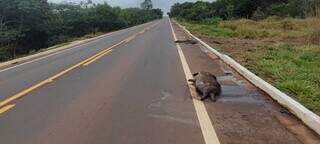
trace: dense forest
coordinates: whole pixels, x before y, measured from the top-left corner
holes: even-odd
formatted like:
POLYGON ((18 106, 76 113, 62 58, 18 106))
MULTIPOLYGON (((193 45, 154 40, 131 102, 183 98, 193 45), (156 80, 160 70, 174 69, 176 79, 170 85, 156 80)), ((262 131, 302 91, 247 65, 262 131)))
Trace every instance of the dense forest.
POLYGON ((182 18, 186 20, 196 21, 200 21, 216 17, 226 20, 244 18, 257 20, 266 18, 270 16, 291 17, 299 18, 303 18, 311 16, 320 16, 320 0, 217 0, 213 2, 207 2, 199 1, 194 3, 190 2, 180 3, 176 3, 171 9, 170 13, 167 14, 171 17, 175 17, 182 18))
POLYGON ((74 3, 48 3, 47 0, 0 0, 0 61, 8 60, 13 58, 17 55, 22 55, 39 50, 46 47, 65 42, 75 37, 80 37, 92 33, 102 32, 104 33, 140 24, 157 19, 162 18, 163 12, 159 9, 153 9, 152 2, 151 0, 146 0, 141 4, 141 8, 130 8, 122 9, 119 7, 112 7, 106 3, 100 4, 95 4, 90 0, 84 1, 78 4, 74 3))

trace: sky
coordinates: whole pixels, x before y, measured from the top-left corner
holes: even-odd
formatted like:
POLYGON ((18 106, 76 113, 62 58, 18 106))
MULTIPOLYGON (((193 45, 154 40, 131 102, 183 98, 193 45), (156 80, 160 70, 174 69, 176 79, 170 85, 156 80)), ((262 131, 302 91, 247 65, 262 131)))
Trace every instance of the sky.
MULTIPOLYGON (((139 7, 140 3, 145 0, 93 0, 93 2, 97 3, 101 3, 106 2, 111 5, 114 6, 119 6, 123 8, 132 7, 139 7)), ((163 10, 166 14, 170 9, 170 7, 175 3, 180 2, 187 2, 185 1, 194 2, 198 0, 153 0, 154 9, 155 8, 159 8, 163 10)), ((80 0, 47 0, 50 2, 61 2, 65 1, 72 2, 77 2, 82 1, 80 0)), ((205 1, 213 1, 211 0, 202 0, 205 1)), ((83 1, 85 0, 82 0, 83 1)))

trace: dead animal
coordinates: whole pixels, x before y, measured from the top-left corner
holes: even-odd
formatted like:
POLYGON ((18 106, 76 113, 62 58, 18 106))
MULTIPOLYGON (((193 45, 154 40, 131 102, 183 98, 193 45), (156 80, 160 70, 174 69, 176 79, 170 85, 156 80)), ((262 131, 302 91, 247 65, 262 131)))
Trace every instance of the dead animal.
POLYGON ((192 44, 197 44, 197 41, 188 39, 186 40, 176 40, 175 43, 179 43, 192 44))
POLYGON ((217 101, 216 100, 216 97, 220 95, 221 93, 221 86, 218 82, 216 76, 208 72, 199 72, 193 74, 194 78, 195 79, 190 79, 187 81, 192 82, 192 84, 195 86, 197 93, 201 95, 201 100, 203 100, 209 97, 210 97, 213 102, 217 101))

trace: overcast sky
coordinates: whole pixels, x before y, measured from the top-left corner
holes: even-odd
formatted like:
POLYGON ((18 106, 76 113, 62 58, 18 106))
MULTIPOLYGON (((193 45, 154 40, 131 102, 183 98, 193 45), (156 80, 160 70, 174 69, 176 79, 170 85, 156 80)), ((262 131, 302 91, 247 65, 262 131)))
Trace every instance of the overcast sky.
MULTIPOLYGON (((140 3, 144 0, 93 0, 93 2, 97 3, 101 3, 106 2, 111 5, 114 6, 119 6, 123 8, 130 7, 139 7, 140 3)), ((154 7, 157 8, 161 8, 165 13, 169 11, 172 4, 179 2, 183 2, 187 1, 194 2, 198 0, 153 0, 154 7)), ((82 0, 47 0, 50 2, 61 2, 65 1, 72 2, 78 2, 82 0)), ((203 0, 206 1, 213 1, 211 0, 203 0)))

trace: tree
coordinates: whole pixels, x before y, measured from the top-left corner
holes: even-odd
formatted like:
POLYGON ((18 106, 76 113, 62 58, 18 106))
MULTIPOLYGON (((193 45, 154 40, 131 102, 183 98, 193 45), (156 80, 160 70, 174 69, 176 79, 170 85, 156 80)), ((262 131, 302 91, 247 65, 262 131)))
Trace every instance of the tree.
POLYGON ((92 33, 113 31, 118 29, 139 24, 161 18, 163 13, 160 9, 152 9, 152 4, 151 0, 146 0, 145 4, 145 9, 138 8, 130 9, 122 9, 119 7, 112 7, 106 3, 98 4, 93 3, 92 0, 82 0, 85 1, 79 4, 71 3, 62 3, 58 4, 52 3, 48 3, 47 0, 0 0, 0 61, 11 59, 16 54, 27 54, 32 51, 36 51, 40 49, 67 41, 74 37, 80 37, 92 33))
POLYGON ((251 18, 254 13, 258 8, 259 5, 257 0, 240 0, 237 2, 239 3, 235 5, 234 14, 237 17, 244 18, 242 17, 247 18, 251 18))
POLYGON ((152 0, 145 0, 145 1, 140 4, 142 5, 140 5, 143 10, 151 10, 153 7, 152 0))
POLYGON ((194 21, 202 21, 209 18, 215 17, 219 17, 225 20, 232 19, 246 18, 251 19, 261 19, 265 18, 269 16, 275 16, 286 17, 288 16, 293 17, 304 18, 308 16, 319 16, 320 10, 320 1, 318 0, 264 0, 217 0, 212 2, 202 2, 204 1, 191 2, 177 3, 172 6, 170 11, 171 12, 167 14, 171 17, 176 17, 194 21))
MULTIPOLYGON (((5 23, 10 23, 10 25, 7 25, 7 29, 11 31, 16 31, 14 35, 17 36, 14 38, 18 49, 16 50, 19 52, 27 52, 33 49, 37 50, 42 47, 46 46, 47 39, 48 37, 46 29, 46 23, 45 23, 47 16, 48 10, 48 6, 46 0, 3 0, 0 2, 1 12, 2 17, 3 15, 5 23)), ((15 54, 15 48, 13 54, 15 54)))

